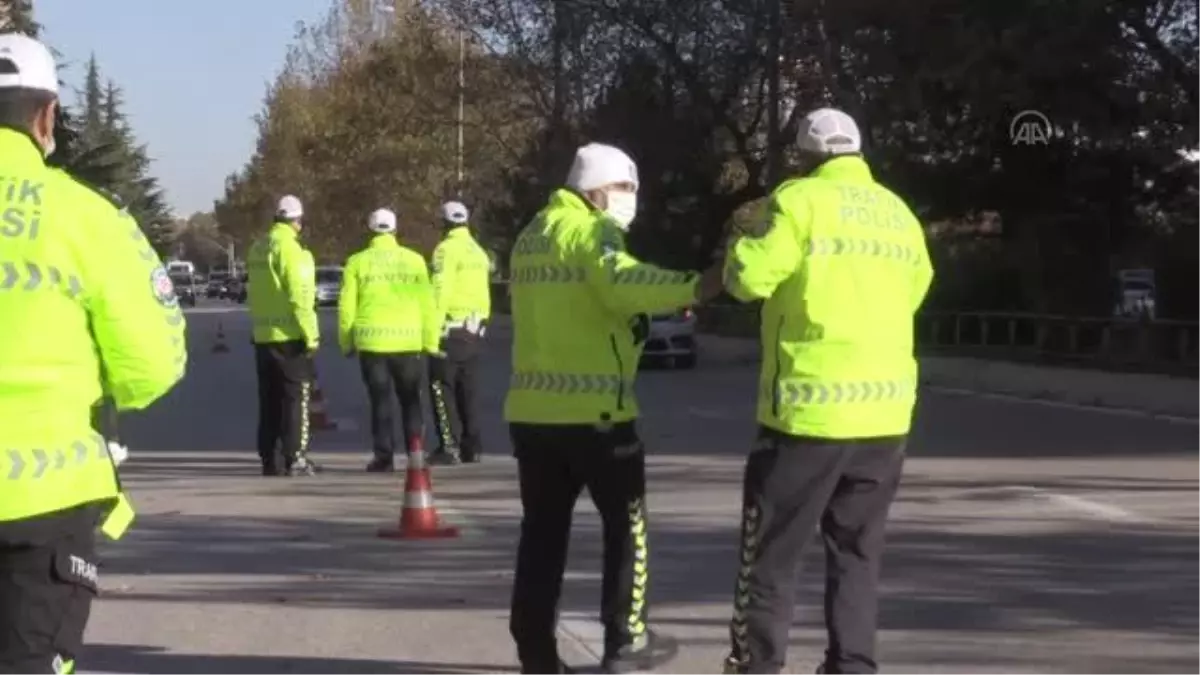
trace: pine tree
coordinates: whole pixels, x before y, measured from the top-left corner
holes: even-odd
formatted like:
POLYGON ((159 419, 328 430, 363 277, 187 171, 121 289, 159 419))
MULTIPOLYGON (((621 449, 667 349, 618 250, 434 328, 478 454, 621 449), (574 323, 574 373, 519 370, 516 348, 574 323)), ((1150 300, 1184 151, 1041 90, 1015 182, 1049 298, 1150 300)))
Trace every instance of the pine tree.
POLYGON ((0 0, 0 33, 9 32, 19 32, 36 38, 40 31, 40 26, 34 21, 33 16, 32 0, 0 0))
POLYGON ((90 67, 85 90, 85 135, 94 134, 96 147, 105 149, 110 154, 113 164, 109 183, 105 186, 141 225, 153 245, 162 253, 169 247, 172 215, 156 179, 150 175, 151 163, 145 146, 138 143, 124 115, 122 92, 115 82, 109 80, 101 90, 98 68, 90 67))

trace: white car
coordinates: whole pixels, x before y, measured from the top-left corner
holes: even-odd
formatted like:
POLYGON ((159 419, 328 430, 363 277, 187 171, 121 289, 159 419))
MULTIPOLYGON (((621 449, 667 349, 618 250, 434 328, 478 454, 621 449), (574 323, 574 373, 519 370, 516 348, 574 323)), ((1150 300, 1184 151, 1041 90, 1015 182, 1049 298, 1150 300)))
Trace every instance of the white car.
POLYGON ((316 269, 316 306, 328 306, 337 304, 340 293, 343 276, 343 268, 339 266, 321 266, 316 269))
POLYGON ((696 320, 694 312, 689 308, 675 313, 652 315, 649 328, 649 334, 644 346, 642 357, 642 363, 659 363, 669 366, 689 369, 695 367, 697 361, 696 320))

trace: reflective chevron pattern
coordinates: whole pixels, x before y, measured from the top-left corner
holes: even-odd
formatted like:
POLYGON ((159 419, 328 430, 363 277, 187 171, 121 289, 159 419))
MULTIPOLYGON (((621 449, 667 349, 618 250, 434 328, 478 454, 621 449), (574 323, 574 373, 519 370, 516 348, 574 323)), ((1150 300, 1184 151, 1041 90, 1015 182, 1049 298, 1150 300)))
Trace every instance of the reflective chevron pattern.
POLYGON ((647 526, 643 500, 639 498, 632 501, 628 507, 634 556, 630 611, 627 620, 627 626, 630 636, 635 638, 646 633, 646 597, 648 581, 648 559, 647 526))
POLYGON ((916 380, 893 380, 846 382, 816 382, 785 379, 779 382, 777 390, 763 393, 768 397, 777 396, 776 403, 786 406, 869 403, 913 400, 916 394, 916 380))
POLYGON ((864 256, 895 260, 909 264, 919 264, 923 254, 919 249, 880 239, 837 237, 812 239, 807 242, 806 253, 813 256, 864 256))
POLYGON ((614 272, 614 284, 645 285, 651 286, 685 284, 692 278, 691 273, 639 268, 633 268, 614 272))
POLYGON ((51 265, 43 265, 29 261, 0 261, 0 292, 22 292, 55 291, 62 292, 73 299, 82 293, 82 284, 75 274, 64 274, 58 267, 51 265))
POLYGON ((537 391, 549 393, 577 394, 614 395, 620 391, 622 384, 621 376, 605 374, 569 374, 526 371, 513 373, 510 382, 510 389, 517 390, 537 391))
POLYGON ((78 469, 97 461, 110 462, 107 444, 103 437, 97 434, 62 447, 21 449, 8 448, 0 453, 0 477, 7 481, 35 481, 62 471, 78 469))
POLYGON ((352 327, 352 333, 355 340, 372 339, 376 338, 383 339, 405 339, 420 340, 422 336, 419 330, 411 327, 377 326, 356 326, 352 327))
POLYGON ((517 283, 532 284, 582 283, 586 279, 586 271, 581 267, 554 265, 533 266, 521 267, 513 270, 511 281, 517 283))
POLYGON ((737 667, 749 661, 748 627, 746 612, 750 603, 750 580, 759 553, 761 513, 756 505, 751 504, 745 507, 743 513, 739 571, 737 577, 734 598, 734 610, 730 625, 732 653, 726 664, 726 672, 742 672, 737 667))

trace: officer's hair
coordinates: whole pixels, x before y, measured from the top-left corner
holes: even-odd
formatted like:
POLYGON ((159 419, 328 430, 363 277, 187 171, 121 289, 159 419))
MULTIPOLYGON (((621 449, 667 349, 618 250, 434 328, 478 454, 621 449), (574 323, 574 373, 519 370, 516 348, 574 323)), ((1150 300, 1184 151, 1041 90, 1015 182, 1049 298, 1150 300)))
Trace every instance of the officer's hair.
POLYGON ((27 89, 15 88, 13 89, 0 89, 0 127, 7 127, 30 133, 34 120, 38 113, 55 100, 54 95, 48 92, 27 89))

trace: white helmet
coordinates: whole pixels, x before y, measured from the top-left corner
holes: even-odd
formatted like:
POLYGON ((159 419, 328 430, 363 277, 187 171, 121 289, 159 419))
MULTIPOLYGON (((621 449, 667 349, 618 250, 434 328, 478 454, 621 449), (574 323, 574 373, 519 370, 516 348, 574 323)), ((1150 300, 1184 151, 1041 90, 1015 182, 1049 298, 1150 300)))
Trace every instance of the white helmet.
POLYGON ((279 200, 276 211, 276 216, 288 220, 296 220, 302 217, 304 212, 301 201, 296 196, 290 195, 286 195, 279 200))
POLYGON ((395 213, 388 209, 381 208, 371 213, 368 219, 368 228, 373 232, 383 234, 396 232, 397 226, 397 219, 395 213))
POLYGON ((585 192, 616 183, 632 183, 637 190, 639 181, 636 163, 623 151, 613 146, 596 143, 591 143, 578 148, 566 181, 568 186, 581 192, 585 192))
POLYGON ((58 77, 55 61, 49 49, 39 41, 21 34, 12 33, 0 35, 0 89, 26 89, 46 92, 58 96, 58 77))
POLYGON ((861 151, 861 135, 856 122, 847 114, 834 108, 823 108, 808 113, 800 123, 798 133, 798 146, 801 150, 824 155, 833 155, 857 153, 861 151))
POLYGON ((460 202, 456 201, 450 201, 443 204, 440 210, 440 214, 443 221, 454 224, 466 224, 469 219, 469 212, 466 206, 460 202))

